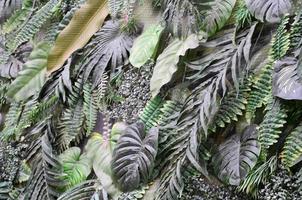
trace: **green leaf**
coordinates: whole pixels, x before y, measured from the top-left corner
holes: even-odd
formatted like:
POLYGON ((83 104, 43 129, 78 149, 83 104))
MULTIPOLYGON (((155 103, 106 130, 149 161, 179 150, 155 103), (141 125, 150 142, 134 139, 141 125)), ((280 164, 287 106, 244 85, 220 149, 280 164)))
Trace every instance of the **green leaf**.
POLYGON ((72 147, 63 152, 59 157, 61 162, 62 162, 64 175, 62 178, 68 182, 69 187, 75 186, 83 181, 87 178, 91 171, 92 166, 91 166, 89 158, 88 158, 85 154, 81 155, 81 149, 77 147, 72 147))
POLYGON ((50 47, 48 43, 42 42, 37 45, 34 49, 30 55, 29 59, 25 64, 24 68, 21 72, 20 71, 18 76, 12 83, 7 94, 8 96, 13 98, 18 101, 24 100, 33 95, 41 89, 46 79, 46 72, 47 60, 49 48, 50 47))
POLYGON ((120 192, 115 186, 113 183, 111 165, 112 157, 112 153, 117 141, 119 137, 119 133, 115 132, 114 133, 112 132, 109 138, 104 138, 101 134, 97 133, 93 133, 91 137, 88 141, 86 146, 85 147, 85 153, 89 159, 93 166, 93 169, 95 173, 100 181, 102 185, 108 194, 113 197, 118 196, 120 192))
POLYGON ((260 146, 257 141, 257 125, 249 125, 242 134, 238 134, 234 135, 222 144, 219 147, 218 153, 214 156, 213 161, 215 167, 218 172, 218 176, 221 180, 226 182, 232 185, 239 185, 240 181, 244 179, 248 173, 255 165, 257 161, 258 157, 260 153, 260 146))
POLYGON ((162 25, 154 25, 150 27, 145 31, 144 31, 142 35, 137 38, 131 50, 129 60, 131 64, 135 67, 139 68, 145 64, 148 60, 153 58, 156 53, 159 41, 164 28, 162 25))
POLYGON ((177 65, 179 62, 180 56, 184 56, 189 49, 193 49, 198 47, 199 43, 198 35, 192 34, 186 40, 174 39, 170 45, 166 48, 162 54, 158 57, 157 62, 155 66, 152 78, 151 77, 150 87, 152 95, 154 98, 160 91, 161 87, 168 83, 171 79, 173 75, 177 70, 177 65))

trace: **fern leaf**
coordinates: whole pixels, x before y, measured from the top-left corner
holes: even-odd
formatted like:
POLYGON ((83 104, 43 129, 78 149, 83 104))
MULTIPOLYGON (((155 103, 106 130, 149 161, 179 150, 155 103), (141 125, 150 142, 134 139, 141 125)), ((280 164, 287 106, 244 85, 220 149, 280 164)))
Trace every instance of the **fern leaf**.
POLYGON ((19 119, 22 113, 22 108, 20 103, 12 103, 8 112, 6 116, 4 129, 0 134, 0 141, 4 141, 3 140, 7 141, 13 139, 14 139, 16 132, 16 127, 19 121, 19 119))
POLYGON ((92 132, 96 124, 97 119, 98 107, 95 99, 92 95, 92 86, 88 83, 86 83, 83 88, 84 94, 84 105, 83 110, 85 118, 86 131, 86 135, 90 135, 92 132))
POLYGON ((289 49, 290 45, 290 31, 287 30, 287 26, 289 25, 289 17, 287 14, 282 20, 280 23, 275 35, 272 41, 272 49, 271 54, 274 61, 282 59, 285 56, 289 49))
POLYGON ((247 24, 251 24, 252 20, 252 16, 245 3, 244 0, 239 0, 239 4, 235 12, 235 20, 236 20, 235 24, 237 28, 238 29, 242 28, 247 24))
POLYGON ((268 60, 266 65, 262 68, 259 75, 253 81, 253 83, 250 95, 248 98, 248 102, 246 108, 246 117, 249 121, 250 120, 255 117, 255 113, 257 108, 261 108, 262 106, 267 104, 269 100, 272 93, 272 80, 273 62, 270 60, 268 60))
POLYGON ((57 144, 59 147, 60 151, 64 150, 68 148, 70 143, 73 142, 78 143, 79 141, 83 136, 83 132, 82 127, 84 123, 85 116, 84 115, 83 109, 82 84, 82 78, 80 77, 77 82, 75 82, 74 86, 71 93, 68 98, 68 106, 63 112, 58 124, 59 132, 58 136, 57 137, 57 144))
POLYGON ((15 11, 10 17, 3 25, 2 31, 5 35, 6 34, 10 33, 18 28, 24 22, 26 18, 32 11, 32 1, 26 0, 27 1, 23 1, 22 9, 15 11))
POLYGON ((286 139, 281 156, 283 164, 288 167, 291 167, 296 164, 296 162, 302 155, 302 126, 301 124, 295 128, 286 139))
POLYGON ((228 93, 223 99, 218 111, 215 116, 213 120, 214 123, 211 125, 210 130, 215 131, 217 126, 218 127, 225 127, 225 125, 230 123, 233 121, 238 121, 238 116, 239 116, 243 115, 243 111, 245 110, 247 102, 248 102, 247 99, 251 90, 250 85, 251 87, 251 82, 248 80, 243 82, 240 86, 239 91, 233 90, 228 93))
POLYGON ((19 46, 23 43, 26 42, 32 38, 39 30, 44 23, 51 17, 53 12, 54 12, 56 5, 57 7, 58 1, 56 0, 51 0, 43 6, 30 20, 21 30, 12 41, 8 42, 8 46, 11 51, 13 51, 19 46))
POLYGON ((259 141, 263 150, 267 149, 274 144, 278 142, 278 138, 279 138, 282 132, 281 128, 283 128, 286 122, 287 116, 287 111, 284 106, 279 100, 271 100, 274 102, 271 102, 268 106, 268 110, 264 117, 264 119, 260 125, 259 132, 259 141))
POLYGON ((290 49, 295 50, 300 48, 302 44, 302 12, 300 12, 297 16, 296 14, 295 20, 292 25, 290 35, 290 49))

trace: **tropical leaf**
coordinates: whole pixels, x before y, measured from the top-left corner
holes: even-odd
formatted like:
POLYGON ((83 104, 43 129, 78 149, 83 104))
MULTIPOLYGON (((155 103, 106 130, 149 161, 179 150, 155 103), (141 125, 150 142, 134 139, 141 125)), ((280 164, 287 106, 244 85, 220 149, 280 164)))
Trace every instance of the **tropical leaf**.
POLYGON ((99 29, 108 13, 106 4, 107 0, 88 0, 83 6, 74 13, 73 17, 69 24, 65 28, 58 36, 54 46, 51 50, 47 65, 47 69, 48 73, 55 71, 60 68, 69 57, 72 53, 81 48, 86 44, 95 32, 99 29))
POLYGON ((107 66, 111 66, 111 73, 116 72, 116 68, 123 66, 128 59, 129 52, 132 46, 135 34, 129 33, 122 30, 121 26, 122 26, 121 22, 117 21, 110 20, 110 21, 105 22, 104 26, 98 31, 87 46, 87 51, 83 54, 83 59, 79 73, 84 73, 84 80, 87 80, 90 74, 92 74, 93 87, 97 86, 100 82, 107 66))
POLYGON ((164 28, 162 25, 153 25, 143 32, 143 34, 136 39, 131 50, 129 60, 131 64, 135 67, 139 68, 145 64, 150 59, 154 59, 154 57, 157 51, 159 41, 164 28))
POLYGON ((53 151, 51 142, 49 141, 49 137, 51 137, 53 133, 48 129, 43 131, 43 135, 39 141, 38 145, 39 147, 39 151, 42 156, 39 156, 35 164, 29 181, 27 186, 23 192, 25 196, 25 199, 37 200, 44 199, 48 199, 53 200, 58 198, 59 194, 58 188, 65 186, 65 183, 61 180, 59 178, 61 175, 60 169, 61 167, 60 163, 57 157, 53 151))
POLYGON ((0 23, 1 23, 7 19, 14 11, 20 8, 21 8, 22 4, 22 1, 20 0, 4 0, 0 2, 0 23))
POLYGON ((277 97, 288 100, 302 100, 302 87, 300 75, 301 68, 301 64, 297 62, 297 58, 287 57, 282 60, 277 62, 275 65, 275 72, 273 78, 273 94, 277 97))
POLYGON ((257 161, 258 157, 260 153, 260 147, 257 141, 257 125, 251 125, 244 130, 243 134, 238 134, 234 135, 226 141, 219 146, 218 152, 213 158, 213 162, 218 173, 218 177, 223 181, 228 183, 232 185, 239 185, 240 181, 244 179, 248 173, 255 165, 257 161))
POLYGON ((153 97, 155 97, 160 91, 161 87, 168 83, 171 79, 173 75, 177 70, 177 65, 179 62, 181 56, 184 56, 189 49, 193 49, 199 46, 199 41, 198 36, 193 34, 194 35, 190 35, 187 39, 183 40, 178 39, 174 39, 159 57, 158 57, 150 83, 150 89, 153 97))
POLYGON ((245 0, 247 7, 253 15, 254 17, 263 22, 266 21, 272 23, 280 22, 281 18, 286 14, 291 12, 292 8, 292 4, 291 0, 245 0))
POLYGON ((77 147, 72 147, 61 153, 59 157, 60 161, 62 164, 63 171, 64 175, 61 178, 67 183, 69 188, 74 186, 86 180, 91 171, 92 167, 89 159, 85 154, 81 155, 81 149, 77 147))
POLYGON ((207 11, 203 20, 202 21, 202 29, 206 31, 210 37, 212 35, 221 29, 225 24, 231 16, 233 9, 235 6, 236 0, 213 0, 215 1, 210 1, 208 6, 212 7, 207 11))
POLYGON ((93 169, 95 173, 99 179, 102 185, 105 190, 111 197, 115 197, 119 195, 120 191, 115 187, 114 182, 112 178, 112 170, 111 168, 112 154, 115 147, 120 134, 117 132, 112 131, 111 133, 108 133, 104 131, 102 135, 98 133, 93 133, 91 137, 88 141, 86 146, 85 147, 85 153, 90 160, 93 166, 93 169))
POLYGON ((29 59, 25 64, 24 69, 19 73, 18 78, 15 79, 12 83, 7 94, 8 96, 13 98, 18 101, 24 100, 38 92, 42 87, 45 81, 46 77, 45 75, 46 71, 47 60, 49 48, 49 44, 47 43, 42 42, 35 47, 33 51, 30 55, 29 59))
POLYGON ((122 191, 130 191, 138 188, 140 183, 146 183, 150 177, 153 168, 155 157, 157 153, 158 137, 158 128, 151 128, 148 133, 145 133, 144 127, 143 123, 139 122, 129 126, 125 131, 125 132, 119 139, 116 147, 113 153, 112 168, 114 176, 122 191))
POLYGON ((256 197, 260 184, 263 184, 267 182, 265 181, 268 181, 270 175, 271 175, 276 171, 277 167, 278 160, 276 156, 272 156, 270 159, 263 163, 260 163, 255 166, 249 173, 239 187, 239 190, 242 191, 246 192, 247 194, 251 194, 255 197, 256 197))
MULTIPOLYGON (((87 180, 89 181, 85 181, 71 188, 59 196, 58 200, 80 200, 78 199, 85 200, 97 200, 97 198, 92 198, 97 191, 101 188, 101 185, 98 180, 87 180)), ((101 200, 105 200, 109 198, 106 196, 100 196, 99 199, 101 200)))
POLYGON ((55 10, 56 5, 57 7, 58 1, 56 0, 50 0, 29 20, 29 22, 24 25, 21 30, 17 33, 16 37, 15 37, 11 39, 13 40, 8 42, 8 46, 11 51, 15 51, 17 47, 21 45, 21 44, 30 40, 39 30, 46 21, 50 18, 52 14, 55 10))

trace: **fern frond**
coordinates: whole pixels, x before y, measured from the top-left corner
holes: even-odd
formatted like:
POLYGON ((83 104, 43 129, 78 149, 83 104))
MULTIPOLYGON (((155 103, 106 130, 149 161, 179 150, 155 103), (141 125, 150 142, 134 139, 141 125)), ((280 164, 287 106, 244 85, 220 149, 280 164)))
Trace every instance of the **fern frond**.
POLYGON ((245 110, 247 102, 248 102, 247 99, 251 90, 250 85, 251 87, 251 83, 249 80, 245 80, 247 81, 242 82, 239 88, 239 92, 235 89, 229 92, 223 99, 217 113, 216 114, 213 120, 214 123, 210 126, 210 129, 215 132, 216 128, 219 127, 223 128, 225 126, 233 121, 238 121, 238 116, 239 116, 243 115, 243 111, 245 110))
POLYGON ((71 93, 68 98, 68 108, 66 108, 63 112, 58 125, 59 131, 59 133, 57 137, 58 139, 57 145, 59 146, 60 151, 62 151, 68 148, 70 143, 73 141, 77 143, 83 136, 83 131, 82 127, 84 123, 84 118, 85 120, 83 109, 82 86, 82 78, 80 78, 75 84, 71 93))
POLYGON ((105 73, 104 72, 102 79, 101 77, 101 81, 96 87, 93 91, 93 95, 95 99, 98 109, 101 110, 104 108, 105 101, 104 97, 105 97, 108 85, 108 78, 109 78, 107 74, 105 73))
POLYGON ((85 122, 86 134, 87 136, 91 134, 96 124, 97 119, 98 109, 97 103, 93 95, 92 94, 92 85, 88 83, 86 83, 83 88, 84 94, 84 105, 83 109, 85 118, 85 122))
POLYGON ((278 138, 279 138, 282 132, 281 128, 282 129, 286 123, 287 115, 287 111, 284 105, 278 100, 273 100, 272 98, 272 102, 268 105, 267 110, 268 110, 264 117, 264 119, 260 125, 259 132, 259 138, 258 138, 261 145, 262 150, 268 149, 269 147, 278 142, 278 138))
POLYGON ((15 138, 16 130, 17 125, 19 121, 19 119, 22 113, 22 107, 20 103, 13 102, 15 103, 12 103, 8 112, 5 119, 5 126, 3 130, 0 134, 0 141, 7 141, 11 140, 15 138))
POLYGON ((27 17, 32 11, 32 1, 26 0, 27 1, 23 1, 22 9, 15 11, 10 17, 3 25, 2 31, 5 35, 6 34, 10 33, 20 27, 24 21, 25 21, 27 17))
POLYGON ((158 121, 161 116, 161 110, 160 110, 163 104, 163 101, 161 97, 157 96, 156 97, 149 101, 142 112, 139 116, 140 120, 145 124, 145 127, 147 130, 158 124, 158 121))
POLYGON ((262 106, 267 104, 272 93, 272 81, 273 65, 273 61, 269 58, 266 65, 262 68, 259 74, 253 81, 253 83, 250 95, 248 98, 248 102, 246 108, 246 117, 249 121, 250 120, 255 117, 255 113, 257 108, 261 108, 262 106))
POLYGON ((235 24, 237 28, 238 29, 242 28, 247 24, 251 24, 252 20, 252 16, 245 3, 244 0, 239 0, 238 6, 235 12, 235 24))
POLYGON ((286 139, 281 156, 283 164, 288 167, 291 167, 296 164, 296 162, 302 155, 302 124, 301 124, 295 128, 286 139))
POLYGON ((277 162, 278 160, 276 156, 273 156, 267 161, 263 163, 261 163, 255 166, 249 173, 245 179, 241 184, 239 187, 239 191, 243 191, 256 197, 258 192, 259 186, 260 184, 264 183, 268 180, 269 176, 275 172, 277 168, 277 162))
POLYGON ((296 15, 295 20, 292 25, 290 35, 290 49, 295 50, 302 46, 302 13, 298 13, 300 14, 296 15))
POLYGON ((51 0, 43 6, 25 25, 16 36, 13 40, 8 42, 8 46, 11 51, 14 51, 18 46, 27 41, 31 39, 39 30, 42 26, 52 15, 59 1, 55 0, 51 0))
POLYGON ((277 30, 275 35, 272 40, 272 45, 269 57, 265 66, 261 70, 259 74, 258 74, 253 82, 252 90, 248 100, 246 115, 246 119, 247 118, 249 122, 255 115, 257 108, 261 108, 262 106, 267 104, 272 94, 272 81, 274 61, 279 60, 285 56, 289 49, 290 45, 290 33, 286 30, 289 22, 289 17, 285 16, 282 20, 277 30))
POLYGON ((287 30, 287 28, 289 24, 289 16, 285 16, 280 23, 277 30, 275 35, 272 41, 272 47, 271 54, 274 61, 282 59, 285 56, 289 49, 290 45, 290 31, 287 30))

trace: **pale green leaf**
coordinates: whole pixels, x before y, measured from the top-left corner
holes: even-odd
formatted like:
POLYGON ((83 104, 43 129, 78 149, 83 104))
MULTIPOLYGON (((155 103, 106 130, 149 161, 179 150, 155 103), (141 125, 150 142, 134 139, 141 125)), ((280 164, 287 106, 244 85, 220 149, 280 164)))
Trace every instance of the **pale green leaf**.
POLYGON ((12 83, 7 94, 8 96, 13 98, 18 101, 24 100, 33 95, 41 89, 46 79, 46 68, 47 64, 48 52, 50 47, 48 43, 42 42, 35 47, 30 56, 28 61, 25 64, 24 68, 19 74, 15 80, 12 83))
POLYGON ((131 64, 135 67, 139 68, 145 64, 149 59, 153 58, 153 57, 156 52, 159 40, 164 29, 165 28, 161 25, 154 25, 150 27, 145 31, 144 31, 142 35, 137 38, 131 50, 130 57, 129 59, 131 64))
POLYGON ((163 86, 168 83, 171 79, 173 75, 177 70, 177 65, 179 62, 180 56, 184 56, 189 49, 193 49, 198 47, 199 43, 198 35, 192 34, 187 39, 183 40, 178 39, 174 39, 159 57, 158 56, 157 62, 154 69, 153 75, 151 79, 150 85, 150 89, 152 93, 152 96, 155 97, 159 92, 162 86, 163 86))

